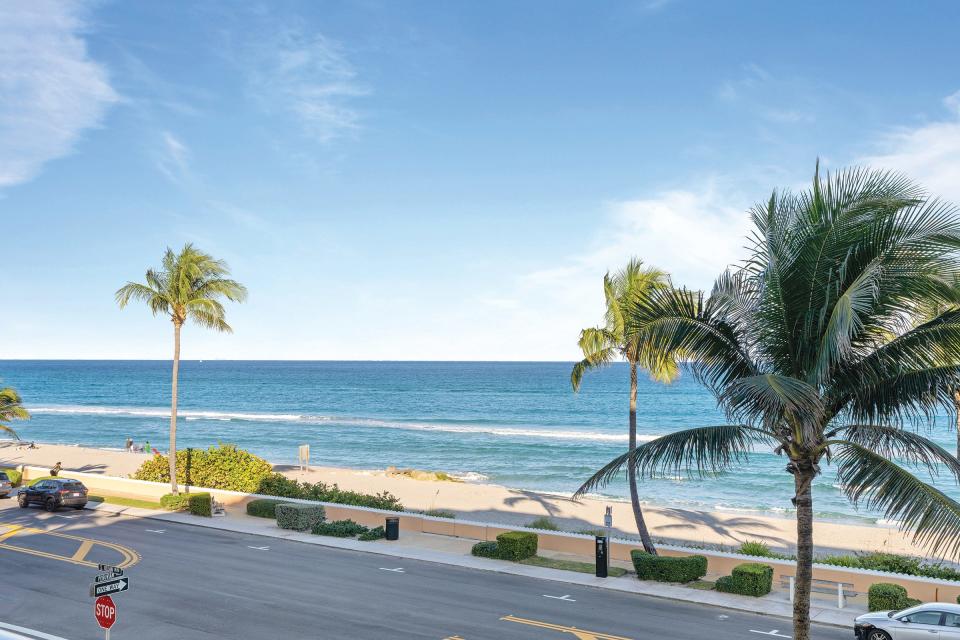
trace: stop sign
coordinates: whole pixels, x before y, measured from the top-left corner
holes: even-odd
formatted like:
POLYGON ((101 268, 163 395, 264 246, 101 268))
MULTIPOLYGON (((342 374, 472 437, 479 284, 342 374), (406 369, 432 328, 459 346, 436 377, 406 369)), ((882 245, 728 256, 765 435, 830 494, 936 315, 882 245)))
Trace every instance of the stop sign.
POLYGON ((115 624, 117 617, 117 610, 114 602, 110 596, 100 596, 95 600, 94 612, 96 620, 100 627, 104 629, 109 629, 115 624))

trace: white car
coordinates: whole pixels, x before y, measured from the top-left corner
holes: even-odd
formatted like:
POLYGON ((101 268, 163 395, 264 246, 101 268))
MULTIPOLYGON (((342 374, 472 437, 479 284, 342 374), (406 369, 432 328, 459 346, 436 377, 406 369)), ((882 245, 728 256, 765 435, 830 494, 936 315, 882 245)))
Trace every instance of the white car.
POLYGON ((865 614, 855 618, 854 632, 858 640, 960 640, 960 604, 942 603, 928 603, 898 611, 884 611, 865 614))

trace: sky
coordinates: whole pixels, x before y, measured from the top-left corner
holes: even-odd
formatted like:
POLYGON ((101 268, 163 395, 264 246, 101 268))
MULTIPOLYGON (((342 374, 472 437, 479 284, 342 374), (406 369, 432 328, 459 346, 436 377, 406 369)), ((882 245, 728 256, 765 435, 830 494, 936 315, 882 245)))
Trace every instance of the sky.
POLYGON ((159 263, 164 250, 190 242, 225 261, 251 294, 245 304, 228 306, 231 336, 187 326, 181 355, 196 359, 574 360, 579 329, 602 321, 602 276, 636 256, 671 273, 676 284, 705 289, 723 268, 744 258, 748 208, 778 188, 804 189, 818 159, 828 170, 859 163, 902 171, 940 197, 960 203, 960 48, 956 36, 960 5, 955 2, 762 2, 495 0, 190 2, 0 0, 0 213, 4 234, 0 271, 5 287, 0 358, 170 358, 172 325, 141 307, 116 308, 114 291, 159 263))

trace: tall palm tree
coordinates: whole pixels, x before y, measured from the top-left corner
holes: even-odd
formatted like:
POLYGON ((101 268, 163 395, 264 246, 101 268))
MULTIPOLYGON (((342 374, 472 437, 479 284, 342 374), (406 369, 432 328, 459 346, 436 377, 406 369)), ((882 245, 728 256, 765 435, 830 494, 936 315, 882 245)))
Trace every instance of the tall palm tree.
POLYGON ((168 247, 160 270, 147 269, 144 283, 129 282, 116 292, 115 299, 121 310, 132 300, 145 302, 154 315, 165 315, 172 321, 174 332, 174 349, 172 375, 171 413, 169 432, 169 468, 172 494, 178 493, 176 466, 176 449, 178 378, 182 327, 189 320, 198 325, 221 332, 233 332, 225 320, 225 310, 220 300, 240 302, 246 299, 247 291, 243 285, 229 278, 229 269, 226 264, 197 249, 191 244, 186 244, 178 254, 168 247))
POLYGON ((644 477, 660 473, 723 471, 744 460, 757 445, 787 458, 786 471, 793 475, 797 530, 796 590, 793 612, 794 638, 808 640, 813 551, 813 498, 811 485, 825 461, 835 465, 841 489, 853 503, 879 510, 912 532, 915 542, 931 550, 960 555, 960 505, 900 465, 908 465, 960 479, 960 461, 946 450, 909 429, 951 403, 960 378, 960 311, 954 306, 916 327, 909 322, 918 300, 949 300, 945 284, 960 273, 960 217, 955 207, 928 198, 918 187, 900 175, 852 168, 821 179, 818 167, 811 190, 798 194, 778 193, 751 211, 755 227, 749 257, 741 268, 722 274, 709 297, 683 290, 660 291, 631 305, 628 324, 635 325, 652 347, 666 354, 682 352, 698 379, 714 393, 730 424, 689 429, 669 434, 614 459, 579 488, 578 494, 608 483, 626 466, 644 477))
MULTIPOLYGON (((654 379, 665 382, 674 380, 679 371, 673 359, 653 356, 641 341, 639 332, 628 327, 626 320, 629 306, 633 301, 647 299, 653 291, 669 287, 669 280, 666 273, 655 268, 644 266, 641 260, 632 258, 625 267, 612 276, 607 272, 603 281, 606 308, 603 326, 583 329, 578 342, 584 358, 575 364, 571 373, 571 382, 574 392, 579 391, 584 373, 621 359, 628 363, 630 378, 628 451, 633 451, 637 445, 637 403, 638 367, 647 369, 654 379)), ((656 549, 650 536, 640 504, 635 471, 628 467, 627 472, 632 507, 638 532, 643 546, 648 553, 656 554, 656 549)))
POLYGON ((19 440, 19 436, 14 429, 5 423, 15 420, 26 420, 30 418, 29 412, 23 407, 21 398, 17 392, 11 388, 0 389, 0 432, 8 433, 15 439, 19 440))

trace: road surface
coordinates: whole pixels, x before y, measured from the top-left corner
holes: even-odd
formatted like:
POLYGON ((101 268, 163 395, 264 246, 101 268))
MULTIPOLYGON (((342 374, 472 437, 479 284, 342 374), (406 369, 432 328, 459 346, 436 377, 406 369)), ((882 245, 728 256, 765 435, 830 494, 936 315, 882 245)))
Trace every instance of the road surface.
MULTIPOLYGON (((111 633, 112 640, 314 639, 541 640, 755 640, 790 637, 790 623, 782 619, 515 576, 150 520, 85 511, 49 514, 35 507, 21 511, 12 500, 2 500, 0 512, 0 621, 76 640, 103 638, 93 616, 93 601, 88 592, 97 572, 96 563, 126 564, 131 590, 115 595, 119 618, 111 633)), ((815 626, 814 637, 823 640, 850 639, 853 631, 815 626)))

